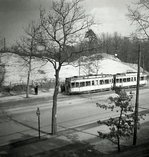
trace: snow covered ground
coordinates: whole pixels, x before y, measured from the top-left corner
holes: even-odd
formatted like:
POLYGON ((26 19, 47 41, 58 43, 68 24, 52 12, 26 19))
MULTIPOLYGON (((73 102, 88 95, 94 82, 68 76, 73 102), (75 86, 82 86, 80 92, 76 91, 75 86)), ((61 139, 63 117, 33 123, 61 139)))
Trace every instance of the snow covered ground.
MULTIPOLYGON (((25 83, 27 79, 27 67, 24 66, 24 62, 23 59, 22 59, 16 55, 15 55, 8 54, 3 57, 2 61, 6 64, 5 85, 24 82, 25 83)), ((98 74, 102 73, 104 74, 108 74, 123 73, 132 71, 132 72, 136 71, 136 68, 132 66, 129 66, 129 65, 122 62, 117 58, 113 57, 114 56, 104 54, 102 59, 100 60, 92 61, 92 63, 95 63, 96 61, 96 68, 95 65, 91 65, 90 70, 91 68, 90 73, 94 73, 93 74, 97 73, 97 68, 98 70, 98 74), (97 66, 98 63, 98 68, 97 66)), ((53 67, 51 63, 46 63, 46 64, 40 61, 34 60, 33 63, 33 69, 34 69, 31 74, 31 80, 36 81, 44 79, 54 79, 54 71, 53 67)), ((63 66, 60 73, 60 77, 63 81, 66 77, 77 76, 79 75, 79 67, 76 60, 76 62, 74 64, 63 66)), ((81 63, 80 70, 80 75, 86 75, 88 71, 88 67, 82 65, 86 64, 85 63, 81 63)))

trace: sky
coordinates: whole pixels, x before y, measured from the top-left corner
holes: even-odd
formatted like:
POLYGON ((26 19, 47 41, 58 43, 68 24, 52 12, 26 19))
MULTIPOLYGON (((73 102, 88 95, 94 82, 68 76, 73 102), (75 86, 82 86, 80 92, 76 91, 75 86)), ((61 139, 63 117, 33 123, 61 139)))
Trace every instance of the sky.
MULTIPOLYGON (((41 5, 44 8, 50 8, 50 1, 52 0, 0 0, 0 38, 6 38, 6 44, 10 45, 15 43, 23 33, 23 29, 27 27, 30 22, 38 19, 39 15, 39 9, 41 5)), ((127 7, 127 5, 131 5, 134 0, 84 0, 84 1, 82 5, 86 11, 87 13, 92 14, 93 17, 94 15, 95 21, 98 25, 94 28, 95 33, 99 35, 104 32, 104 33, 108 33, 113 34, 111 33, 117 32, 123 36, 128 36, 132 32, 134 28, 129 24, 131 23, 126 16, 128 12, 127 7)))

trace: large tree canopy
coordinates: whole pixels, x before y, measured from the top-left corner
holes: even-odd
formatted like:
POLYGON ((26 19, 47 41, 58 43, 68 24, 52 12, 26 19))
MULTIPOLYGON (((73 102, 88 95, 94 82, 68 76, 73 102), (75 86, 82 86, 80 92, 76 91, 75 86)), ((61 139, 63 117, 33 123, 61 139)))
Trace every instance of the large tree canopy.
POLYGON ((128 14, 129 19, 132 21, 132 24, 136 25, 136 33, 140 36, 144 38, 145 38, 149 39, 149 1, 147 0, 138 0, 138 1, 134 3, 133 7, 130 7, 129 5, 128 9, 129 13, 128 14))
POLYGON ((41 45, 44 46, 46 52, 45 56, 48 57, 49 61, 55 66, 56 62, 57 62, 61 65, 65 62, 71 57, 73 52, 71 50, 72 46, 73 46, 80 42, 81 38, 80 38, 83 33, 88 26, 91 26, 93 23, 92 19, 85 15, 84 12, 85 12, 80 5, 81 0, 74 0, 71 2, 69 2, 65 0, 61 0, 59 1, 53 1, 52 9, 48 13, 44 10, 40 10, 41 28, 42 36, 41 45))

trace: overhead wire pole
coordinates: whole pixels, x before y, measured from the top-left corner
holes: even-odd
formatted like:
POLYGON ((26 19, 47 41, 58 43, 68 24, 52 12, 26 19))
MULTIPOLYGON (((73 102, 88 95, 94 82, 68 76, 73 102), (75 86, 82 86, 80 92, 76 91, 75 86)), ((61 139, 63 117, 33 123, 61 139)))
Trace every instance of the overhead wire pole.
POLYGON ((4 51, 5 53, 6 47, 6 39, 4 37, 4 49, 3 47, 4 51))
POLYGON ((81 76, 81 56, 80 54, 79 61, 79 76, 81 76))
POLYGON ((134 119, 134 128, 133 141, 133 145, 136 145, 137 141, 137 136, 138 122, 138 115, 139 101, 139 86, 140 82, 139 84, 140 80, 140 69, 141 55, 141 45, 139 41, 138 52, 138 66, 137 75, 137 79, 136 94, 136 100, 135 104, 134 119))

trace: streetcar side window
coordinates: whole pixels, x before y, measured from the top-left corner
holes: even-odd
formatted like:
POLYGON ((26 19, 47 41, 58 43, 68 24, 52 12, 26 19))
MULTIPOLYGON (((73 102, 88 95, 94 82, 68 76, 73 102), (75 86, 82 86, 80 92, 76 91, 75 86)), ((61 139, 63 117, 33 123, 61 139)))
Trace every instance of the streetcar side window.
POLYGON ((84 87, 85 86, 85 82, 80 82, 80 87, 84 87))
POLYGON ((79 82, 76 82, 76 87, 79 87, 79 82))
POLYGON ((130 82, 130 78, 127 78, 127 82, 130 82))
POLYGON ((101 85, 104 84, 104 80, 100 80, 100 83, 101 85))
POLYGON ((92 81, 92 85, 95 85, 94 81, 92 81))
POLYGON ((141 80, 144 80, 144 77, 142 75, 141 80))
POLYGON ((123 82, 126 82, 126 78, 123 78, 123 82))
POLYGON ((107 80, 109 79, 105 80, 105 84, 109 84, 109 80, 107 80))
POLYGON ((122 79, 120 79, 120 83, 122 83, 122 79))
POLYGON ((131 81, 133 81, 133 77, 131 77, 131 81))
POLYGON ((72 88, 76 87, 75 86, 75 82, 72 82, 71 85, 72 88))
POLYGON ((119 79, 116 79, 116 83, 119 83, 119 79))
POLYGON ((134 81, 136 81, 136 77, 134 77, 134 81))
POLYGON ((86 86, 90 86, 90 81, 86 81, 86 86))
POLYGON ((96 85, 98 85, 98 80, 96 80, 96 85))

